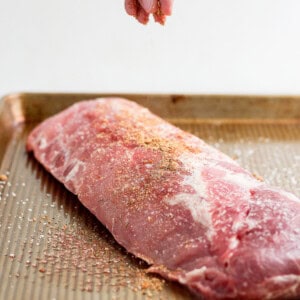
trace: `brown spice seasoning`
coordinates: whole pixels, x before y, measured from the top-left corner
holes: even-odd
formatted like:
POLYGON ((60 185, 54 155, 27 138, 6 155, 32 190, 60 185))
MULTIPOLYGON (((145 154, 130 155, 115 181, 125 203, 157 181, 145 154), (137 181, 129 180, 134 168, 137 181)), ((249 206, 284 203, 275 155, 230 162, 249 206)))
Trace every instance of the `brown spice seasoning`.
POLYGON ((8 180, 8 177, 4 174, 0 174, 0 181, 4 181, 4 182, 8 180))
MULTIPOLYGON (((147 264, 128 253, 121 247, 116 242, 107 230, 96 221, 84 227, 64 224, 59 228, 52 222, 46 223, 50 233, 47 237, 46 247, 41 256, 35 258, 27 264, 34 268, 51 280, 60 283, 62 277, 67 278, 66 274, 76 274, 76 277, 70 277, 69 282, 62 283, 83 291, 90 292, 101 292, 102 289, 109 287, 111 291, 116 292, 125 287, 132 291, 141 292, 146 289, 147 295, 157 295, 164 287, 165 281, 153 275, 147 273, 147 264)), ((40 220, 44 220, 43 216, 40 220)))
POLYGON ((264 181, 264 178, 261 176, 255 173, 252 173, 253 176, 258 180, 262 182, 264 181))

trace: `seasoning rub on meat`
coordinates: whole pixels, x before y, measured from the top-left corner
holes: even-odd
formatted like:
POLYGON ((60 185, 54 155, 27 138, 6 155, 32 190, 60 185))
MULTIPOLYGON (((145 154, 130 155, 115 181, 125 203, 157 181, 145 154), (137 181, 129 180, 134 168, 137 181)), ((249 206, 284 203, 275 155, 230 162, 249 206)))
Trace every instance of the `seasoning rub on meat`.
POLYGON ((196 137, 175 127, 133 102, 118 98, 108 98, 81 102, 46 120, 33 130, 28 139, 27 148, 46 169, 69 189, 109 230, 118 242, 130 252, 149 263, 150 271, 187 286, 191 291, 208 299, 280 299, 290 297, 300 297, 300 200, 295 196, 278 188, 270 187, 242 168, 233 160, 196 137))

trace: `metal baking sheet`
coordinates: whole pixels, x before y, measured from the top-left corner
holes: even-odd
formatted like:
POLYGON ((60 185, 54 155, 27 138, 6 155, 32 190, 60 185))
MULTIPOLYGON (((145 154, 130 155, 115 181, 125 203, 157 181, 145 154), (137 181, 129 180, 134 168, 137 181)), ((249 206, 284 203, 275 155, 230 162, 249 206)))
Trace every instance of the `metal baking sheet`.
MULTIPOLYGON (((117 244, 107 230, 80 203, 75 196, 70 193, 38 164, 32 156, 25 152, 25 143, 27 135, 34 126, 47 117, 60 111, 76 101, 106 96, 102 94, 14 94, 3 98, 0 104, 0 247, 0 299, 171 299, 192 299, 193 297, 186 289, 178 284, 165 281, 158 276, 147 274, 147 264, 129 254, 117 244)), ((271 184, 279 186, 300 196, 300 97, 185 95, 116 95, 131 99, 149 108, 155 113, 187 131, 191 132, 223 151, 238 161, 242 165, 271 184)))

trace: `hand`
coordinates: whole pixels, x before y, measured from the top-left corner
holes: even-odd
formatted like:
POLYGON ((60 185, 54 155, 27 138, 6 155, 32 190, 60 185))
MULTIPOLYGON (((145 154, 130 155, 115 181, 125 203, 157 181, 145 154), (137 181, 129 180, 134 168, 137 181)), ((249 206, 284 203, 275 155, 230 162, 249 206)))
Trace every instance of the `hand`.
POLYGON ((172 11, 173 0, 125 0, 125 6, 126 12, 130 15, 134 16, 140 23, 144 24, 148 24, 150 14, 153 14, 155 21, 163 25, 165 22, 167 16, 171 15, 172 11))

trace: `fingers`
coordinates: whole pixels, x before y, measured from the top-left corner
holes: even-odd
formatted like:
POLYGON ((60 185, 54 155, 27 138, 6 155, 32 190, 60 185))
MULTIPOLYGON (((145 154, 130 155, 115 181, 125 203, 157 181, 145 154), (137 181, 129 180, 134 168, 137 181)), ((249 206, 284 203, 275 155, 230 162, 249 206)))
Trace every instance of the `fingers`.
POLYGON ((149 14, 153 14, 155 21, 163 25, 164 25, 167 16, 171 15, 172 12, 173 0, 125 0, 125 6, 126 12, 130 15, 134 16, 139 22, 143 24, 147 24, 149 20, 149 14))
POLYGON ((156 0, 139 0, 139 1, 141 5, 145 11, 146 12, 149 14, 154 13, 157 11, 158 7, 158 1, 156 0))
POLYGON ((149 13, 146 12, 142 6, 138 4, 136 18, 139 22, 143 24, 147 24, 149 20, 149 13))
POLYGON ((166 16, 172 15, 171 14, 172 12, 173 0, 160 0, 159 3, 157 11, 153 14, 154 16, 155 21, 163 25, 164 25, 166 20, 166 16))
POLYGON ((137 15, 137 1, 135 0, 125 0, 125 9, 128 15, 135 16, 137 15))
POLYGON ((139 0, 139 1, 141 5, 147 13, 151 14, 152 13, 156 13, 158 14, 160 10, 161 15, 165 15, 169 16, 172 14, 173 0, 139 0))
POLYGON ((166 20, 166 16, 161 14, 160 12, 157 12, 153 14, 154 20, 162 25, 164 25, 166 20))
POLYGON ((138 0, 125 0, 125 9, 128 15, 134 16, 139 22, 143 24, 147 24, 149 20, 149 15, 144 9, 141 5, 138 0))
POLYGON ((173 0, 160 0, 160 10, 162 15, 170 16, 172 13, 173 4, 173 0))

